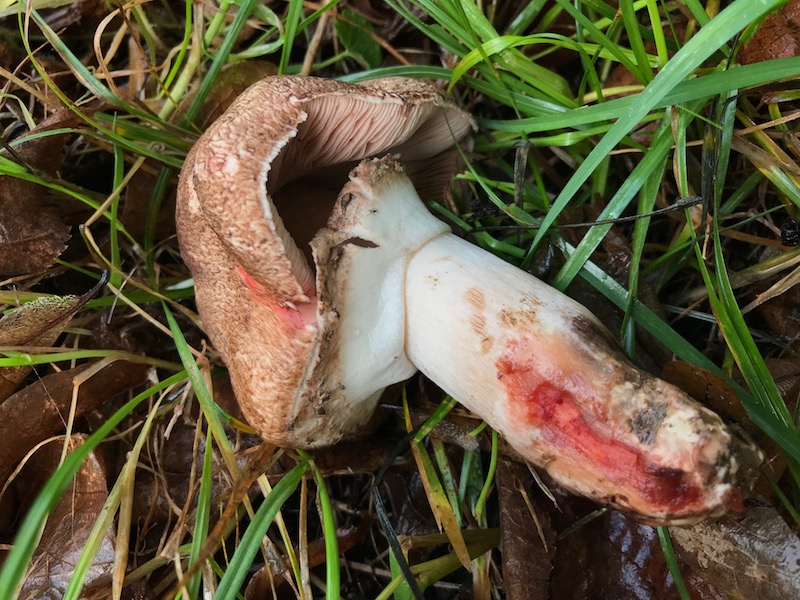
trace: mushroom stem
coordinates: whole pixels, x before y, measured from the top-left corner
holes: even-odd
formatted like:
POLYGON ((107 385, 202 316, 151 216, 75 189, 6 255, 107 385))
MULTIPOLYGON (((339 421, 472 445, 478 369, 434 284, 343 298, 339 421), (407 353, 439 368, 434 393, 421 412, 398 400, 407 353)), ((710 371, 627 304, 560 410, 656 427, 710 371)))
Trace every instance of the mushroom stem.
MULTIPOLYGON (((717 416, 676 388, 633 367, 619 351, 610 333, 581 305, 527 273, 448 232, 438 220, 425 210, 408 179, 394 160, 364 161, 351 175, 351 181, 340 196, 360 238, 371 240, 371 247, 359 251, 376 259, 360 261, 368 266, 393 245, 386 232, 398 219, 380 215, 374 207, 389 206, 393 215, 414 215, 405 221, 414 231, 397 226, 397 237, 408 247, 408 239, 418 239, 418 245, 399 254, 398 263, 405 265, 405 355, 409 361, 453 397, 496 429, 524 458, 545 468, 558 483, 580 494, 633 511, 651 522, 689 523, 742 502, 736 484, 747 485, 761 456, 755 445, 734 435, 717 416), (370 228, 381 232, 369 239, 370 228)), ((385 287, 372 278, 374 290, 385 287)), ((364 295, 365 285, 352 292, 364 295)))

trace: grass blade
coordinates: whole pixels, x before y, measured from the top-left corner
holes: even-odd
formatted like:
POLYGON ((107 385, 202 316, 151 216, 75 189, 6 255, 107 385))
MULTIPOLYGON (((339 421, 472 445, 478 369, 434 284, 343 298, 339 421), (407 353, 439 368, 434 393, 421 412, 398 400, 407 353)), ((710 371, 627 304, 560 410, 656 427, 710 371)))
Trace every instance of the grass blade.
POLYGON ((304 475, 309 468, 308 461, 302 461, 284 475, 281 479, 272 489, 258 509, 243 535, 234 555, 227 567, 214 597, 218 600, 232 600, 236 598, 260 547, 264 536, 283 505, 295 491, 304 475))
POLYGON ((0 589, 5 591, 11 599, 16 598, 22 585, 27 568, 49 514, 69 486, 82 463, 89 455, 114 429, 123 420, 141 403, 158 393, 185 380, 186 372, 180 372, 166 379, 136 396, 105 421, 89 438, 69 455, 58 469, 50 478, 30 508, 14 540, 12 549, 7 556, 0 574, 0 589))
POLYGON ((532 248, 538 247, 557 217, 575 195, 593 172, 629 131, 633 129, 677 84, 689 75, 727 41, 733 37, 751 21, 782 4, 781 0, 736 0, 705 27, 680 50, 673 57, 644 90, 634 98, 627 113, 619 119, 580 165, 556 199, 551 210, 545 216, 532 244, 532 248))

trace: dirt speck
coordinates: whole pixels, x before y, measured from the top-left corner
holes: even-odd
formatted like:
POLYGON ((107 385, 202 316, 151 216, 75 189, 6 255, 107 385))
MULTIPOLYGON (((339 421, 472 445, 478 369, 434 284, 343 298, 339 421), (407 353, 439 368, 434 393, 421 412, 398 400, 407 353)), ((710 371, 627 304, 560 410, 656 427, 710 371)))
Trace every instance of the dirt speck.
POLYGON ((503 309, 498 314, 498 321, 500 325, 511 329, 528 328, 538 326, 539 322, 537 316, 536 311, 532 309, 503 309))
POLYGON ((643 444, 650 444, 655 437, 667 413, 667 405, 664 403, 653 403, 642 410, 632 415, 629 420, 631 430, 643 444))

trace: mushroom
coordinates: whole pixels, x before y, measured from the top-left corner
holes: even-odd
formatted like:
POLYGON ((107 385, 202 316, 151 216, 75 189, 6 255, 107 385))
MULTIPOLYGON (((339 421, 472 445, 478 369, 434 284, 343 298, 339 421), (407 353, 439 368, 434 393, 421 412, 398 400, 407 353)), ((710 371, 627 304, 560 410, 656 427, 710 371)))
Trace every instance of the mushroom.
POLYGON ((182 252, 194 275, 197 304, 206 330, 228 366, 236 395, 249 422, 266 440, 279 445, 308 448, 329 445, 362 429, 369 419, 384 388, 412 376, 418 369, 504 436, 525 459, 544 468, 560 484, 577 493, 637 514, 651 523, 691 523, 741 504, 740 488, 750 485, 762 456, 758 448, 725 425, 721 419, 676 388, 635 368, 626 360, 603 325, 582 306, 532 276, 456 236, 427 210, 417 194, 439 194, 459 160, 453 148, 472 129, 472 119, 426 83, 394 78, 353 85, 313 78, 271 77, 248 88, 193 147, 180 178, 177 220, 182 252))

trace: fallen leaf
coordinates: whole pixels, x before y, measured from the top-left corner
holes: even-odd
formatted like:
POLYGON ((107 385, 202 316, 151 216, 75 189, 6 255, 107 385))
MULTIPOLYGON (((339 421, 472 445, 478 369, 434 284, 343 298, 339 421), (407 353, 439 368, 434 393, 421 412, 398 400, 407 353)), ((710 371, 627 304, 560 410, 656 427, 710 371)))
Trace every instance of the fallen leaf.
MULTIPOLYGON (((551 600, 602 599, 627 600, 678 600, 679 596, 667 567, 655 528, 637 523, 616 510, 608 512, 559 540, 551 586, 551 600)), ((724 600, 724 596, 703 578, 703 572, 687 573, 685 564, 681 570, 691 598, 707 600, 724 600)), ((671 532, 680 528, 671 528, 671 532)))
MULTIPOLYGON (((199 439, 195 453, 195 442, 196 424, 190 419, 181 419, 176 422, 167 435, 158 435, 151 449, 152 468, 139 469, 136 478, 136 492, 133 499, 132 512, 132 521, 136 524, 138 544, 140 548, 151 550, 159 547, 164 530, 175 520, 175 506, 191 510, 197 506, 197 487, 190 488, 193 469, 200 469, 203 463, 206 447, 204 438, 199 439)), ((211 482, 211 498, 227 497, 231 484, 229 473, 215 460, 211 482)), ((127 460, 127 452, 121 452, 117 457, 117 469, 121 469, 127 460)), ((258 440, 253 435, 252 439, 242 440, 241 449, 258 440)), ((217 515, 212 514, 211 521, 212 525, 216 523, 217 515)))
MULTIPOLYGON (((131 178, 124 191, 122 208, 121 221, 126 224, 127 231, 136 239, 143 239, 151 218, 149 215, 158 179, 156 175, 145 169, 139 169, 131 178)), ((155 240, 163 240, 175 234, 175 222, 174 218, 175 206, 175 195, 174 186, 170 185, 164 194, 155 224, 155 240)))
POLYGON ((30 186, 36 185, 6 176, 0 176, 0 210, 4 216, 0 223, 0 277, 8 277, 39 272, 49 267, 57 256, 66 249, 66 241, 69 236, 69 229, 53 214, 41 209, 37 200, 31 193, 30 186))
POLYGON ((717 522, 707 521, 689 528, 671 528, 672 539, 684 559, 692 565, 701 568, 708 580, 715 585, 731 599, 742 600, 786 600, 792 598, 800 598, 800 538, 784 521, 773 507, 749 507, 743 514, 727 516, 717 522))
MULTIPOLYGON (((784 277, 780 282, 758 296, 757 300, 750 304, 757 305, 758 314, 765 320, 767 326, 777 337, 790 343, 794 344, 797 338, 798 327, 800 327, 800 312, 796 309, 800 301, 800 286, 794 285, 792 281, 787 282, 784 277), (770 292, 780 291, 776 296, 770 292), (772 296, 767 299, 767 295, 772 296)), ((793 278, 797 279, 796 274, 793 278)))
POLYGON ((792 0, 775 13, 766 18, 755 34, 741 50, 739 54, 739 59, 742 64, 749 64, 773 59, 797 56, 800 52, 800 0, 792 0))
POLYGON ((375 473, 391 458, 391 454, 395 444, 392 440, 375 436, 375 437, 357 441, 346 441, 322 450, 317 450, 314 454, 315 465, 325 474, 364 473, 375 473))
MULTIPOLYGON (((71 313, 81 298, 71 296, 45 296, 27 303, 0 320, 0 346, 51 346, 69 323, 71 313)), ((0 403, 10 396, 30 372, 31 366, 0 368, 0 403)))
POLYGON ((500 511, 501 543, 504 587, 508 600, 549 600, 548 588, 555 555, 556 536, 547 513, 539 509, 537 497, 542 498, 535 490, 530 472, 525 465, 501 461, 497 471, 497 486, 500 511))
MULTIPOLYGON (((40 542, 32 558, 25 582, 19 596, 20 600, 61 600, 92 529, 108 496, 105 470, 96 453, 92 452, 80 468, 66 492, 50 513, 40 542)), ((109 587, 115 558, 115 541, 113 531, 106 531, 99 549, 88 571, 82 598, 92 596, 91 591, 109 587)), ((25 467, 23 475, 35 474, 35 480, 42 482, 58 468, 62 447, 63 439, 56 439, 46 444, 35 453, 25 467)), ((27 504, 31 503, 39 490, 28 487, 24 494, 27 504)), ((71 451, 85 440, 84 435, 73 435, 71 439, 71 451)))
MULTIPOLYGON (((73 394, 73 379, 91 366, 87 365, 46 376, 9 397, 0 407, 0 438, 3 442, 0 446, 0 484, 4 483, 9 472, 25 454, 41 441, 63 429, 69 412, 73 394)), ((148 365, 118 361, 107 366, 81 384, 77 395, 76 416, 80 416, 98 407, 114 396, 144 382, 149 369, 148 365)))
POLYGON ((746 412, 734 388, 727 382, 709 371, 682 361, 672 361, 665 365, 660 374, 661 379, 680 388, 697 401, 707 406, 725 418, 742 424, 751 433, 757 433, 757 429, 751 425, 746 412))
MULTIPOLYGON (((3 174, 0 178, 0 213, 3 217, 0 221, 0 278, 39 272, 48 268, 56 257, 65 250, 70 231, 53 208, 46 206, 44 200, 48 191, 38 184, 3 174)), ((63 163, 64 157, 63 149, 68 137, 64 134, 39 137, 30 141, 23 141, 15 147, 16 154, 26 167, 46 177, 55 177, 63 163)), ((65 109, 56 113, 38 125, 30 133, 42 133, 57 127, 66 126, 77 118, 65 109)))

